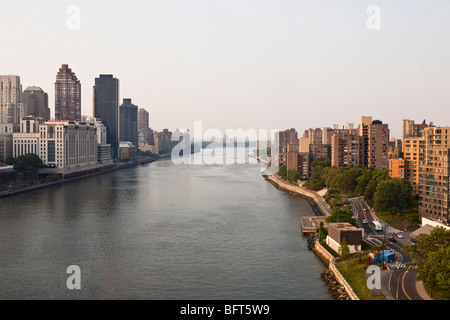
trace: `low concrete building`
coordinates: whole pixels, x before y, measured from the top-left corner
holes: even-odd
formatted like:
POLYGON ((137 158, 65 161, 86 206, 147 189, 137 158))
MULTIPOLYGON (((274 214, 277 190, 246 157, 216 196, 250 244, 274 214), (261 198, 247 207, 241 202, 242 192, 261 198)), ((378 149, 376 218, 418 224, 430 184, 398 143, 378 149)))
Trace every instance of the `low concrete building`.
POLYGON ((132 159, 136 157, 137 155, 137 149, 131 142, 127 141, 120 141, 119 146, 119 159, 124 160, 128 159, 132 159))
POLYGON ((340 250, 342 241, 345 238, 347 245, 351 254, 361 250, 362 238, 362 231, 351 224, 347 222, 343 223, 329 223, 328 228, 328 235, 326 239, 326 244, 331 248, 337 252, 340 250))

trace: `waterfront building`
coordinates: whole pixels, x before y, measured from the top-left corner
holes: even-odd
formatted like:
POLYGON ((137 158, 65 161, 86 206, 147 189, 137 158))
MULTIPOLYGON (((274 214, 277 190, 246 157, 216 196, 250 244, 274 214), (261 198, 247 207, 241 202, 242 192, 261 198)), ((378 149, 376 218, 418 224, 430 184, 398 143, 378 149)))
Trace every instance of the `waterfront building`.
POLYGON ((106 126, 107 134, 107 144, 111 145, 112 158, 118 158, 119 146, 119 124, 120 126, 119 117, 119 80, 113 77, 113 75, 107 74, 102 74, 97 78, 95 78, 95 85, 93 88, 93 117, 101 121, 106 126))
POLYGON ((319 143, 321 144, 310 144, 310 148, 309 152, 311 156, 311 161, 314 161, 314 159, 319 158, 326 158, 331 159, 332 155, 332 145, 330 144, 325 144, 319 143))
POLYGON ((148 131, 148 145, 153 145, 154 147, 155 143, 154 134, 154 130, 151 128, 149 128, 148 131))
POLYGON ((365 144, 367 147, 366 152, 367 166, 374 169, 379 170, 388 169, 389 165, 388 152, 389 135, 389 131, 388 124, 383 124, 380 120, 375 120, 370 124, 368 126, 368 136, 366 141, 365 139, 365 144))
POLYGON ((43 91, 40 87, 32 86, 25 89, 22 94, 22 98, 23 102, 26 107, 26 116, 30 116, 39 117, 46 121, 50 119, 50 109, 48 106, 48 94, 43 91))
POLYGON ((336 252, 340 252, 342 240, 345 238, 347 245, 351 254, 360 251, 361 251, 362 239, 362 231, 351 224, 347 222, 342 223, 328 223, 328 234, 326 238, 326 244, 336 252))
POLYGON ((8 133, 4 134, 0 134, 0 161, 4 162, 9 158, 13 156, 13 138, 12 133, 8 133))
POLYGON ((447 225, 449 222, 449 183, 450 175, 449 171, 450 165, 450 148, 447 146, 434 146, 427 149, 427 154, 425 162, 420 169, 419 192, 419 214, 424 217, 428 217, 434 219, 447 225))
POLYGON ((364 138, 357 133, 351 130, 348 130, 332 135, 331 158, 331 166, 338 167, 346 167, 363 166, 365 161, 364 138))
POLYGON ((296 130, 293 128, 287 130, 281 131, 278 132, 278 141, 280 161, 281 163, 286 164, 287 158, 287 153, 290 151, 294 151, 298 152, 299 144, 298 134, 296 130))
POLYGON ((310 163, 310 156, 308 152, 303 152, 289 151, 287 154, 287 170, 295 171, 297 173, 300 180, 307 180, 309 177, 310 169, 309 171, 310 163))
POLYGON ((44 119, 39 117, 28 116, 21 119, 20 126, 20 132, 16 133, 13 133, 13 157, 18 157, 30 153, 34 154, 39 155, 39 146, 40 126, 44 123, 44 119))
POLYGON ((137 147, 132 144, 131 142, 127 141, 120 141, 119 150, 119 159, 124 160, 128 159, 132 159, 136 157, 137 155, 137 147))
MULTIPOLYGON (((174 145, 171 140, 172 138, 172 132, 171 132, 167 129, 163 129, 163 131, 161 132, 154 132, 154 134, 155 150, 157 154, 169 154, 171 151, 174 145)), ((177 142, 175 141, 175 143, 179 143, 177 142)))
POLYGON ((148 140, 149 122, 149 112, 148 112, 143 108, 139 108, 138 113, 138 135, 139 145, 144 145, 148 144, 148 140))
POLYGON ((97 134, 95 125, 80 122, 68 121, 54 121, 48 121, 39 126, 39 156, 45 165, 54 167, 58 169, 53 173, 60 173, 64 175, 68 175, 79 172, 88 171, 99 168, 97 134))
POLYGON ((139 147, 138 128, 138 106, 132 104, 132 99, 123 99, 123 104, 119 106, 120 112, 120 128, 119 133, 120 141, 126 141, 130 142, 137 148, 139 147))
POLYGON ((57 74, 55 84, 55 119, 58 121, 81 121, 81 84, 76 75, 67 64, 63 64, 57 74))
POLYGON ((97 134, 98 154, 98 162, 104 166, 112 165, 113 163, 111 147, 111 145, 107 143, 107 129, 105 125, 98 119, 94 119, 92 123, 93 123, 96 129, 97 134))

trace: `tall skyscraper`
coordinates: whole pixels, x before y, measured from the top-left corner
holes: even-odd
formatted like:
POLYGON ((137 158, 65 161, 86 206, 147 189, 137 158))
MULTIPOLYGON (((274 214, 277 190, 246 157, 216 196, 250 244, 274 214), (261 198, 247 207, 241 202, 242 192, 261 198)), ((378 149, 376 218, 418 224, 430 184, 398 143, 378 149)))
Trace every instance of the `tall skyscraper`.
POLYGON ((72 121, 81 121, 81 84, 73 71, 69 67, 67 64, 63 64, 57 74, 55 85, 55 119, 65 121, 67 120, 72 121))
POLYGON ((129 141, 137 148, 139 147, 138 134, 138 106, 132 104, 131 99, 123 99, 123 104, 119 107, 120 111, 120 132, 119 136, 121 141, 129 141))
POLYGON ((23 102, 26 106, 27 112, 26 116, 30 116, 40 117, 44 119, 45 121, 50 120, 50 109, 48 106, 48 94, 43 91, 40 87, 36 87, 32 86, 33 87, 27 87, 22 94, 22 98, 23 102))
MULTIPOLYGON (((11 128, 7 131, 14 129, 16 132, 19 130, 20 118, 24 116, 26 112, 24 104, 22 102, 22 87, 20 81, 20 77, 13 75, 2 75, 0 78, 0 125, 7 125, 11 128)), ((6 132, 6 129, 1 130, 6 132)))
POLYGON ((94 118, 99 119, 106 126, 107 134, 107 143, 111 145, 112 158, 118 158, 119 144, 119 80, 110 75, 104 74, 95 79, 95 85, 93 89, 93 114, 94 118))

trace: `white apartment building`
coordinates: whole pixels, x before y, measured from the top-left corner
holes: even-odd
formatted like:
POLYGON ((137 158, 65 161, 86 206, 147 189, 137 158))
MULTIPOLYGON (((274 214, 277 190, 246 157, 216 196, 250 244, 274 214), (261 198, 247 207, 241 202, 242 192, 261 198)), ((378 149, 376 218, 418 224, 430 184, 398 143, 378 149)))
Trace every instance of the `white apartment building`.
POLYGON ((20 133, 13 133, 13 157, 18 157, 30 153, 34 154, 39 155, 39 128, 44 122, 43 118, 27 117, 21 119, 20 124, 20 133))
POLYGON ((98 154, 97 133, 94 125, 70 121, 48 121, 39 127, 39 156, 46 165, 52 165, 62 169, 70 169, 76 171, 88 170, 98 167, 98 154))

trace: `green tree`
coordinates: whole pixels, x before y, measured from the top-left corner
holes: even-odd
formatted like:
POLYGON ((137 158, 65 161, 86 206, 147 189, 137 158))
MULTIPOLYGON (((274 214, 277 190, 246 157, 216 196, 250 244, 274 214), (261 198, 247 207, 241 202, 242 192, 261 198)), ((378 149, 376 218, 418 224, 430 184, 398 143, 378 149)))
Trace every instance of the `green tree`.
POLYGON ((348 259, 349 255, 350 255, 350 251, 346 241, 345 236, 340 243, 339 254, 341 259, 344 260, 348 259))
POLYGON ((321 158, 319 157, 314 160, 311 164, 311 171, 309 179, 304 185, 305 187, 313 189, 320 189, 325 187, 326 185, 325 180, 325 176, 328 168, 329 170, 331 165, 331 160, 328 158, 321 158))
POLYGON ((288 170, 287 173, 287 180, 291 182, 296 183, 298 180, 298 173, 296 171, 292 170, 288 170))
POLYGON ((364 196, 365 201, 367 202, 369 206, 373 207, 374 205, 374 197, 379 182, 390 179, 388 170, 382 170, 380 171, 373 171, 372 173, 372 177, 365 187, 364 196))
POLYGON ((286 179, 287 177, 287 169, 286 165, 280 163, 278 173, 277 173, 282 179, 286 179))
POLYGON ((321 241, 325 240, 328 234, 327 230, 324 227, 324 223, 322 222, 320 222, 320 227, 318 231, 319 237, 319 241, 321 241))
POLYGON ((356 220, 354 219, 349 206, 332 206, 332 213, 326 219, 326 221, 330 223, 337 222, 346 222, 350 223, 355 226, 356 226, 356 220))
POLYGON ((390 212, 393 216, 401 210, 407 208, 411 205, 412 201, 412 187, 409 181, 404 179, 394 178, 388 180, 384 180, 378 183, 374 197, 374 208, 377 210, 390 212))
POLYGON ((35 154, 30 153, 14 158, 9 158, 8 160, 9 164, 14 165, 15 170, 24 172, 25 171, 36 171, 38 167, 39 169, 43 164, 42 160, 35 154))
POLYGON ((366 188, 372 177, 373 170, 371 169, 365 169, 363 173, 357 178, 357 183, 355 189, 355 193, 360 196, 364 196, 366 189, 366 188))
POLYGON ((447 298, 449 298, 450 282, 450 230, 445 229, 442 227, 436 227, 428 234, 422 234, 417 236, 415 244, 404 246, 403 250, 411 255, 413 261, 408 265, 416 267, 416 271, 418 275, 418 279, 422 280, 430 286, 432 290, 437 290, 446 292, 447 298))

